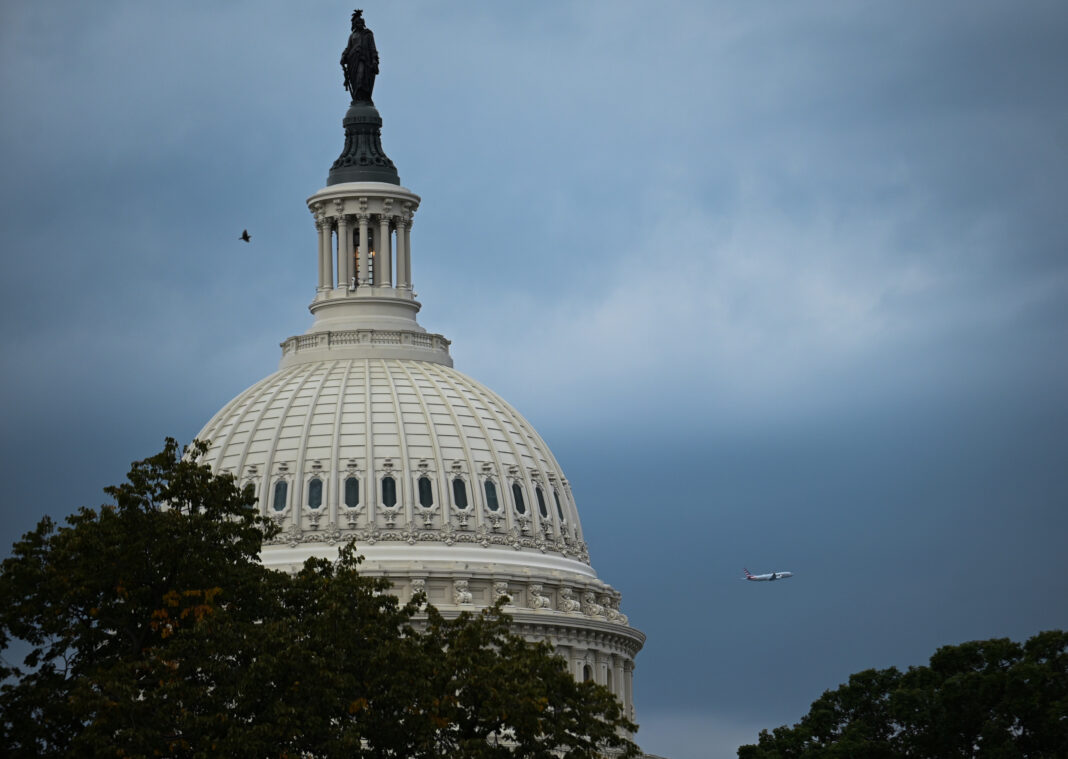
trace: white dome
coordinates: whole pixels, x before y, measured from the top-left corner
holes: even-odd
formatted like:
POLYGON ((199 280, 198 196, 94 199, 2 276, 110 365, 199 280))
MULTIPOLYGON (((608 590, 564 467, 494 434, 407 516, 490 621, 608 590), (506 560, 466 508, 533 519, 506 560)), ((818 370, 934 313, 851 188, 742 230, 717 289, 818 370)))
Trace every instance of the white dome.
MULTIPOLYGON (((393 358, 336 358, 296 364, 267 377, 229 402, 197 436, 212 443, 205 459, 216 471, 232 473, 241 484, 254 484, 264 514, 275 518, 285 529, 276 545, 335 544, 355 537, 362 550, 383 542, 497 547, 559 557, 554 563, 588 575, 588 556, 568 483, 547 445, 521 415, 492 391, 452 368, 439 363, 393 358), (395 500, 385 497, 383 479, 392 478, 395 500)), ((287 563, 281 552, 268 547, 263 558, 268 564, 287 563)))
POLYGON ((573 661, 577 677, 594 665, 606 683, 615 671, 617 692, 630 706, 630 694, 622 685, 645 638, 620 611, 621 594, 599 579, 591 567, 570 488, 549 448, 522 415, 492 391, 442 362, 389 357, 349 357, 344 346, 338 358, 320 358, 322 349, 305 356, 283 358, 284 368, 243 392, 216 414, 197 436, 211 443, 203 460, 217 472, 232 473, 241 485, 254 485, 262 512, 284 528, 261 552, 265 566, 294 571, 309 557, 336 558, 339 545, 354 539, 366 574, 387 577, 403 601, 420 591, 446 613, 484 607, 507 594, 517 629, 534 638, 547 638, 573 661), (386 497, 383 480, 393 479, 395 500, 386 497), (487 498, 486 482, 491 482, 497 497, 496 509, 487 498))

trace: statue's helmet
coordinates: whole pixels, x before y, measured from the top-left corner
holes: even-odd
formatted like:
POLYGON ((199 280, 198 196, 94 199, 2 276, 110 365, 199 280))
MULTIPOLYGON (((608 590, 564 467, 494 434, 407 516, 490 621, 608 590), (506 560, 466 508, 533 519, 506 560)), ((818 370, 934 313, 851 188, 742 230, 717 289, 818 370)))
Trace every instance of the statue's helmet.
POLYGON ((351 19, 352 27, 355 28, 358 26, 363 25, 364 21, 362 17, 362 9, 358 9, 353 12, 351 19))

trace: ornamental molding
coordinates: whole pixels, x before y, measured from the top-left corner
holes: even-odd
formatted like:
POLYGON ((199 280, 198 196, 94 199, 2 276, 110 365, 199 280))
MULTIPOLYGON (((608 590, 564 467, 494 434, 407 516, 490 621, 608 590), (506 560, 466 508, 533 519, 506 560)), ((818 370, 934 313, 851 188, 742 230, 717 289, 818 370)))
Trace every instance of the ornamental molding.
POLYGON ((528 605, 535 610, 552 610, 552 606, 551 599, 547 596, 542 594, 543 589, 543 585, 539 583, 533 583, 528 586, 528 605))
POLYGON ((339 528, 336 522, 330 522, 327 525, 323 535, 328 545, 333 546, 337 545, 340 541, 343 533, 339 528))
MULTIPOLYGON (((331 539, 336 543, 354 540, 358 543, 373 545, 378 542, 405 542, 410 545, 432 543, 453 546, 509 547, 519 552, 524 549, 556 554, 590 565, 588 546, 582 541, 574 543, 561 536, 557 538, 526 536, 514 527, 505 532, 491 530, 484 524, 473 529, 448 522, 444 526, 436 528, 403 521, 403 504, 399 503, 393 507, 376 506, 376 510, 383 517, 383 524, 354 527, 358 519, 364 518, 364 504, 340 509, 340 521, 335 523, 338 534, 331 539)), ((264 545, 287 545, 293 548, 300 544, 329 543, 323 531, 318 528, 318 522, 326 517, 326 509, 313 510, 320 514, 313 525, 285 525, 290 508, 282 512, 273 512, 268 516, 283 528, 282 533, 264 541, 264 545)), ((312 514, 312 510, 305 509, 304 515, 312 514)), ((436 506, 429 510, 436 511, 436 506)))
MULTIPOLYGON (((564 611, 576 603, 573 589, 569 585, 553 586, 552 581, 545 580, 525 585, 525 595, 522 581, 514 583, 486 574, 451 578, 453 583, 462 582, 464 590, 476 595, 483 594, 490 600, 475 605, 489 607, 505 597, 511 613, 543 613, 567 614, 567 619, 586 618, 599 624, 611 623, 611 628, 600 628, 609 631, 617 626, 629 627, 626 616, 614 610, 591 601, 598 592, 605 597, 619 598, 620 594, 614 589, 601 583, 580 588, 585 601, 581 608, 574 611, 564 611), (561 598, 561 609, 553 610, 551 594, 555 591, 561 598)), ((407 581, 411 593, 426 589, 426 581, 434 582, 435 578, 421 574, 416 578, 407 581)), ((404 586, 404 580, 391 572, 388 577, 394 582, 395 591, 401 591, 404 586)), ((435 580, 440 583, 440 576, 435 580)), ((577 624, 573 621, 567 624, 577 624)))
POLYGON ((602 603, 604 604, 608 621, 626 625, 629 623, 628 617, 619 610, 621 599, 621 595, 618 591, 614 591, 604 595, 602 603))
POLYGON ((604 605, 596 603, 594 592, 588 590, 583 593, 583 598, 581 608, 584 614, 595 617, 607 617, 604 605))
POLYGON ((573 592, 571 588, 566 586, 560 589, 560 599, 559 611, 566 613, 578 613, 581 609, 581 603, 573 597, 573 592))
POLYGON ((504 515, 500 509, 496 511, 490 510, 489 507, 484 505, 483 507, 484 517, 489 523, 493 531, 499 530, 505 519, 504 515))
POLYGON ((555 615, 539 615, 537 619, 524 619, 519 615, 513 613, 512 630, 526 638, 536 640, 545 640, 551 643, 558 649, 562 647, 575 650, 583 657, 589 650, 602 652, 621 657, 623 671, 633 671, 633 658, 640 652, 645 640, 644 634, 632 628, 627 628, 616 633, 607 633, 597 628, 591 628, 577 625, 567 618, 562 618, 555 615), (561 619, 561 624, 556 624, 557 619, 561 619))
POLYGON ((399 503, 392 507, 389 507, 379 504, 377 508, 378 513, 382 515, 384 519, 386 528, 393 528, 396 524, 399 515, 403 508, 399 503))
POLYGON ((506 604, 510 604, 512 601, 508 588, 508 582, 504 581, 493 582, 493 599, 494 603, 503 599, 506 604))
MULTIPOLYGON (((404 572, 361 570, 366 576, 387 578, 393 584, 389 594, 409 600, 421 592, 447 618, 465 610, 487 608, 502 597, 507 598, 508 612, 513 618, 513 630, 551 640, 556 645, 582 651, 589 650, 606 654, 633 656, 640 650, 645 640, 644 633, 629 626, 624 615, 616 617, 587 613, 582 609, 567 612, 568 604, 576 604, 572 585, 556 584, 551 580, 531 583, 514 576, 510 579, 501 579, 499 569, 488 567, 481 572, 456 576, 446 570, 423 567, 412 570, 412 577, 405 577, 404 572), (554 594, 561 599, 560 608, 553 609, 552 598, 554 594), (434 599, 435 592, 441 595, 434 599)), ((592 585, 576 582, 583 597, 599 591, 618 598, 618 591, 595 579, 592 585)), ((297 564, 288 569, 293 572, 300 571, 297 564)))
POLYGON ((364 504, 360 503, 353 507, 342 506, 341 510, 341 514, 344 518, 348 527, 348 533, 356 529, 364 509, 364 504))
POLYGON ((423 520, 423 529, 431 529, 433 526, 433 519, 439 508, 437 504, 425 507, 418 503, 414 505, 415 513, 423 520))
POLYGON ((468 590, 469 581, 464 579, 458 579, 453 582, 454 596, 454 601, 455 605, 468 605, 472 604, 473 597, 472 593, 468 590))

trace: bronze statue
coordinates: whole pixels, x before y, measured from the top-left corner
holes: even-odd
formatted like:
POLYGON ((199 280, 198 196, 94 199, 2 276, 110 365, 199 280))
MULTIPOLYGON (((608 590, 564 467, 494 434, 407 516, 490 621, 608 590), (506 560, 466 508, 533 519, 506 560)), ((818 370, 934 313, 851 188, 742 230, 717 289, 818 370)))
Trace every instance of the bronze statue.
POLYGON ((376 76, 379 71, 379 59, 372 31, 365 25, 361 10, 355 10, 352 16, 352 29, 347 46, 341 57, 341 64, 344 74, 344 85, 351 95, 354 102, 364 101, 372 103, 372 93, 376 76))
POLYGON ((344 85, 353 97, 342 122, 345 130, 345 144, 341 154, 331 167, 327 181, 328 185, 353 182, 382 182, 400 185, 400 180, 395 166, 385 153, 381 144, 382 119, 372 100, 373 87, 379 68, 379 59, 373 34, 365 25, 361 9, 352 13, 352 31, 340 61, 344 74, 344 85))

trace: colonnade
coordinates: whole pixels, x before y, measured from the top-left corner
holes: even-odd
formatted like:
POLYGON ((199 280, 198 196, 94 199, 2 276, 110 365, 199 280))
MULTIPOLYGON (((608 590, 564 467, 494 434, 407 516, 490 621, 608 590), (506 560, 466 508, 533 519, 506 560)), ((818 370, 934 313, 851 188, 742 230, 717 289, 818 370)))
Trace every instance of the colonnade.
POLYGON ((381 213, 344 213, 336 216, 316 215, 319 256, 318 292, 337 290, 344 294, 363 288, 392 288, 410 293, 412 289, 411 274, 410 233, 412 221, 410 215, 381 213))
POLYGON ((624 707, 626 716, 633 719, 635 714, 633 696, 634 660, 629 657, 594 649, 562 645, 557 645, 555 651, 569 661, 571 671, 576 680, 581 681, 591 679, 597 683, 606 687, 616 696, 624 707))

